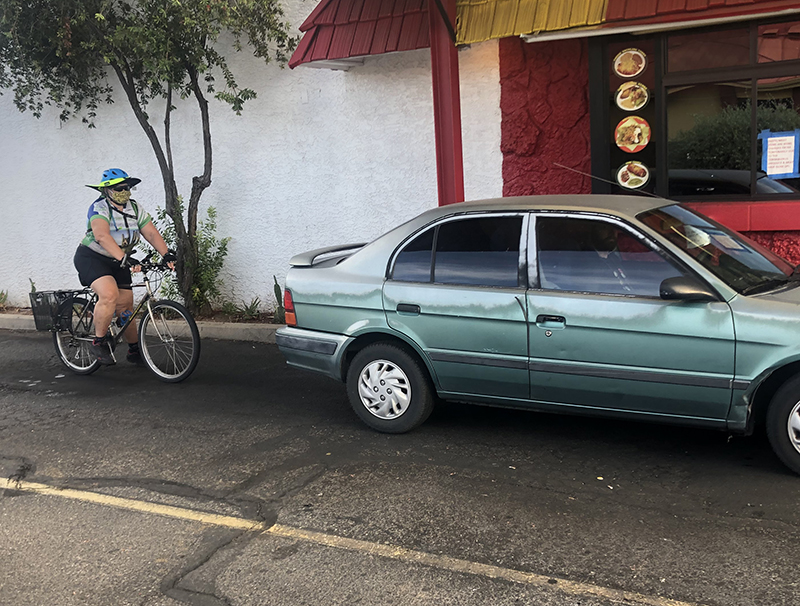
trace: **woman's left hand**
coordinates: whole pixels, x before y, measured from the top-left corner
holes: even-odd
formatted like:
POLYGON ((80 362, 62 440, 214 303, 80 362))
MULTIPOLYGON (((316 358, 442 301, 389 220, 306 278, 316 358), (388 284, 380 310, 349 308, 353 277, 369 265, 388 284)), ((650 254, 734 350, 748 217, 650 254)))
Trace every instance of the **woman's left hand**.
POLYGON ((175 263, 177 259, 175 253, 169 250, 162 256, 162 262, 166 263, 169 269, 174 271, 175 267, 175 263))

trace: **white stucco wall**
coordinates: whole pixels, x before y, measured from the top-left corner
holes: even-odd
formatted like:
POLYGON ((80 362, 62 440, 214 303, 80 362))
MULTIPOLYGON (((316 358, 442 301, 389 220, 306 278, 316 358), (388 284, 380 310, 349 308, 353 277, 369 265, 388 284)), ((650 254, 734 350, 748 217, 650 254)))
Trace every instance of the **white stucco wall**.
MULTIPOLYGON (((282 285, 291 255, 326 245, 372 239, 399 223, 437 204, 430 56, 428 49, 368 58, 363 65, 346 72, 302 67, 292 70, 265 65, 244 52, 229 58, 240 85, 255 89, 259 98, 247 103, 242 116, 237 116, 225 105, 212 99, 213 182, 201 200, 201 217, 210 204, 218 210, 218 236, 232 236, 223 277, 227 296, 240 303, 259 296, 267 309, 273 307, 273 274, 282 285)), ((152 213, 164 205, 160 173, 149 143, 122 96, 114 106, 101 106, 94 130, 75 120, 60 125, 56 111, 46 112, 40 120, 17 111, 8 92, 0 98, 0 291, 7 291, 11 305, 28 306, 29 277, 40 290, 79 287, 71 258, 85 228, 86 210, 95 196, 84 184, 98 181, 104 168, 119 167, 142 179, 133 196, 152 213)), ((497 42, 487 42, 459 51, 466 194, 468 200, 502 195, 500 136, 500 95, 497 42)), ((192 176, 202 173, 202 145, 195 104, 185 101, 173 115, 172 137, 179 192, 188 198, 192 176)), ((312 2, 288 1, 288 16, 298 26, 313 8, 312 2)), ((163 119, 163 106, 155 104, 149 109, 158 130, 163 119)))

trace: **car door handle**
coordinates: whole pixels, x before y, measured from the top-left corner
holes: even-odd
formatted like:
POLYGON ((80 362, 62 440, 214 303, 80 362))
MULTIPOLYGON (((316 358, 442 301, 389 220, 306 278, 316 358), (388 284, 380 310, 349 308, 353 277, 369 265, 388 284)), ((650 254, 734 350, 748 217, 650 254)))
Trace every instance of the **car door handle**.
POLYGON ((565 318, 561 316, 549 315, 538 315, 536 318, 536 325, 543 328, 564 328, 566 324, 565 318))
POLYGON ((420 306, 415 304, 401 303, 397 305, 396 310, 397 312, 402 313, 414 315, 418 315, 420 312, 420 306))

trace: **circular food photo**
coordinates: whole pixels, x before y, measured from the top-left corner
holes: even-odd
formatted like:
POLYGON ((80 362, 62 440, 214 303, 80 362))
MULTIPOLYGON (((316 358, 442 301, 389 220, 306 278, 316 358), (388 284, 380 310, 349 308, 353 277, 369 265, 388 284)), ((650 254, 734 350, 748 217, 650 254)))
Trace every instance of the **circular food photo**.
POLYGON ((635 111, 645 106, 649 100, 649 92, 647 88, 644 84, 634 81, 629 81, 622 84, 618 89, 615 95, 615 101, 617 106, 624 111, 635 111))
POLYGON ((617 76, 624 78, 628 78, 637 76, 643 72, 647 64, 646 54, 641 50, 634 48, 628 48, 618 53, 614 59, 613 68, 617 76))
POLYGON ((650 172, 647 166, 640 162, 636 161, 632 161, 626 163, 619 168, 616 175, 617 183, 622 187, 628 189, 636 189, 646 185, 650 177, 650 172))
POLYGON ((630 116, 620 121, 615 130, 615 142, 619 148, 628 153, 635 153, 645 148, 650 140, 651 134, 651 130, 647 121, 640 117, 636 116, 630 116))

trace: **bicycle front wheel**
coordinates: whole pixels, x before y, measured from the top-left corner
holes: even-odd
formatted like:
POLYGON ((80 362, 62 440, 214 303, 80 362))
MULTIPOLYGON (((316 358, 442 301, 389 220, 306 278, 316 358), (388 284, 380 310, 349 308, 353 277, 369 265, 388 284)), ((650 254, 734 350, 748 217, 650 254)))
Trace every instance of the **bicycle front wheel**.
POLYGON ((150 312, 145 314, 139 325, 139 346, 141 355, 146 364, 159 379, 166 382, 180 382, 189 376, 194 370, 199 360, 200 352, 200 337, 196 323, 186 308, 174 301, 163 300, 150 303, 150 312))
POLYGON ((89 299, 84 297, 75 297, 65 300, 58 309, 60 328, 53 333, 53 339, 56 351, 61 362, 74 373, 81 375, 91 374, 99 368, 100 363, 90 350, 90 345, 95 333, 93 321, 93 306, 89 299))

